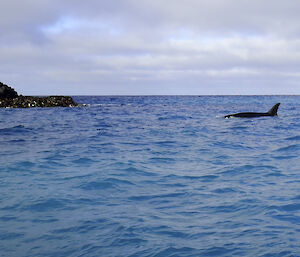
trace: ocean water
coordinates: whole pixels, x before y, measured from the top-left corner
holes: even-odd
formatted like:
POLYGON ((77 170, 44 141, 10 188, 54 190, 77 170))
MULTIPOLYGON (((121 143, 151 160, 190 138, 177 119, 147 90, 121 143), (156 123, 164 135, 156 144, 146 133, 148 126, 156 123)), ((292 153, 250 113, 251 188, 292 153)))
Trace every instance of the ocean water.
POLYGON ((79 108, 0 109, 0 256, 5 257, 116 256, 124 257, 215 256, 300 256, 300 96, 201 96, 94 97, 78 96, 74 99, 88 106, 79 108), (277 117, 264 117, 247 119, 239 118, 225 119, 221 117, 227 114, 244 111, 268 111, 276 102, 281 102, 277 117))

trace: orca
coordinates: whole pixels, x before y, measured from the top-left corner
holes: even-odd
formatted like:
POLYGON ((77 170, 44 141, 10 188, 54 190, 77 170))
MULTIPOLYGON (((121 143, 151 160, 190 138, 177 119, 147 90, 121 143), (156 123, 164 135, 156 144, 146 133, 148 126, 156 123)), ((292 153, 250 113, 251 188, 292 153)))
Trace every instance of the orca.
POLYGON ((251 112, 245 112, 241 113, 231 114, 224 116, 224 118, 238 117, 245 118, 259 117, 264 116, 277 116, 278 106, 279 108, 280 103, 276 103, 268 112, 263 113, 251 112))

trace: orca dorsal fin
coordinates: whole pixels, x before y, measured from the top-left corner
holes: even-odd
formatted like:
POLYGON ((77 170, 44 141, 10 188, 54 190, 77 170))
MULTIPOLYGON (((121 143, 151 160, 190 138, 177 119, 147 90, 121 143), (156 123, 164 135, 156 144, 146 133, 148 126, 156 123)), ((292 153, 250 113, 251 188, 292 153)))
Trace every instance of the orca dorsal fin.
POLYGON ((274 105, 268 112, 271 116, 277 116, 278 106, 279 108, 280 103, 278 103, 274 105))

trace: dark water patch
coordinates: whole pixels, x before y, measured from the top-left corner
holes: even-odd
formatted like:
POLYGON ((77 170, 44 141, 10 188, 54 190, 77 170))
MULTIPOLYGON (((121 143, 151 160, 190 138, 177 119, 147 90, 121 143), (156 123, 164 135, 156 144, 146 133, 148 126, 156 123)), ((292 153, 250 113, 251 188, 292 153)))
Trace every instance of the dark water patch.
POLYGON ((296 225, 299 226, 300 224, 300 217, 296 215, 288 214, 284 215, 280 214, 275 214, 271 215, 271 217, 277 220, 289 223, 294 226, 296 225))
POLYGON ((0 236, 0 241, 13 240, 20 239, 18 238, 23 238, 25 234, 23 233, 19 233, 7 232, 1 231, 0 236))
POLYGON ((59 221, 59 219, 51 217, 46 218, 46 217, 44 218, 36 218, 32 220, 30 220, 34 223, 46 224, 49 223, 54 223, 59 221))
POLYGON ((157 141, 152 144, 154 144, 160 146, 171 146, 177 143, 175 142, 177 141, 167 140, 163 140, 161 141, 157 141))
POLYGON ((271 173, 274 174, 274 173, 278 173, 279 171, 277 167, 272 165, 252 165, 246 164, 248 165, 243 165, 236 167, 232 168, 230 167, 222 171, 221 170, 221 174, 228 175, 234 175, 236 176, 248 174, 258 174, 263 176, 268 175, 271 173))
POLYGON ((47 160, 49 161, 44 161, 40 162, 37 166, 39 169, 48 170, 50 170, 57 171, 58 169, 68 167, 68 164, 64 162, 66 161, 60 160, 62 161, 47 160))
POLYGON ((300 203, 296 204, 288 204, 280 206, 280 210, 281 209, 285 211, 292 211, 290 212, 299 211, 300 209, 300 203))
MULTIPOLYGON (((206 175, 204 176, 200 176, 197 178, 201 181, 206 182, 211 182, 217 179, 219 176, 213 175, 206 175)), ((191 178, 193 177, 189 176, 190 179, 193 179, 191 178)), ((187 177, 186 175, 185 177, 187 177)))
MULTIPOLYGON (((168 188, 185 188, 189 185, 187 185, 183 183, 177 183, 165 182, 164 178, 162 182, 161 180, 159 183, 160 185, 165 187, 168 188)), ((150 181, 148 182, 153 184, 153 181, 150 181)))
POLYGON ((0 206, 0 210, 7 211, 15 211, 19 209, 21 205, 20 203, 12 204, 9 202, 7 202, 7 203, 0 206))
POLYGON ((116 185, 131 185, 129 186, 136 185, 128 180, 123 179, 109 178, 110 179, 106 179, 105 181, 116 185))
POLYGON ((148 159, 152 162, 158 163, 156 164, 163 163, 171 163, 175 161, 175 160, 174 158, 166 157, 153 157, 148 159))
POLYGON ((4 143, 9 144, 23 144, 27 141, 24 139, 12 139, 4 141, 3 140, 3 145, 4 143))
POLYGON ((158 117, 158 120, 161 121, 165 121, 172 120, 170 121, 183 120, 187 120, 188 118, 188 117, 177 115, 168 115, 164 116, 158 117))
POLYGON ((280 177, 287 176, 281 172, 277 171, 275 172, 271 172, 267 174, 264 175, 267 177, 280 177))
POLYGON ((0 216, 0 221, 5 222, 14 221, 12 220, 17 220, 17 217, 13 216, 2 216, 1 218, 0 216))
POLYGON ((141 169, 140 169, 133 167, 129 167, 124 169, 121 171, 129 175, 136 175, 150 177, 157 176, 158 174, 141 169))
POLYGON ((129 197, 129 200, 136 201, 145 201, 155 199, 173 198, 176 198, 181 197, 186 195, 186 193, 170 193, 168 194, 163 194, 149 195, 145 195, 133 196, 129 197))
POLYGON ((24 161, 16 163, 16 166, 21 168, 24 169, 30 169, 36 166, 36 163, 29 161, 24 161))
POLYGON ((192 176, 190 175, 177 175, 171 174, 163 177, 167 180, 173 179, 171 180, 178 181, 176 180, 185 181, 191 181, 198 182, 196 181, 203 182, 210 182, 215 180, 219 178, 219 176, 217 175, 205 175, 201 176, 197 175, 192 176))
POLYGON ((281 147, 276 150, 278 152, 285 153, 296 152, 294 151, 298 152, 300 149, 300 145, 298 144, 294 144, 292 145, 281 147))
MULTIPOLYGON (((289 204, 277 206, 270 206, 269 209, 280 210, 278 211, 292 212, 296 212, 300 210, 300 203, 291 203, 293 204, 289 204)), ((300 218, 299 216, 299 220, 300 222, 300 218)))
POLYGON ((21 134, 24 135, 22 134, 34 133, 34 129, 25 127, 24 125, 18 125, 16 126, 4 128, 1 128, 0 131, 0 135, 17 135, 21 134))
POLYGON ((219 194, 227 194, 240 192, 232 188, 227 187, 225 188, 219 188, 212 191, 213 192, 219 194))
POLYGON ((103 246, 96 246, 92 244, 87 244, 83 246, 75 253, 77 254, 76 256, 80 257, 93 256, 97 256, 101 253, 103 253, 103 246))
POLYGON ((298 135, 299 136, 294 136, 285 138, 285 140, 292 141, 299 141, 300 140, 300 136, 298 135))
POLYGON ((218 247, 214 246, 216 247, 212 247, 203 251, 203 256, 229 256, 233 251, 233 249, 226 248, 224 247, 218 247))
POLYGON ((93 175, 88 173, 86 174, 81 175, 75 174, 66 174, 65 176, 61 176, 58 180, 60 181, 64 181, 64 180, 66 181, 71 180, 69 181, 73 180, 82 181, 82 180, 91 178, 93 175))
POLYGON ((48 199, 40 200, 27 206, 23 209, 31 212, 51 212, 59 210, 66 209, 66 200, 59 200, 52 198, 48 199))
POLYGON ((213 210, 218 213, 233 213, 238 212, 245 208, 245 206, 241 205, 231 204, 229 205, 221 205, 210 207, 207 209, 213 210))
MULTIPOLYGON (((38 167, 36 164, 36 163, 29 161, 18 161, 20 162, 15 162, 9 165, 7 165, 5 169, 1 169, 1 171, 0 172, 4 172, 4 171, 10 174, 17 173, 20 175, 18 176, 30 176, 36 172, 37 172, 38 167)), ((1 179, 0 181, 1 183, 1 179)), ((0 167, 1 168, 1 165, 0 167)))
POLYGON ((168 247, 164 249, 160 249, 154 253, 153 257, 180 257, 188 257, 188 256, 192 257, 199 256, 199 250, 198 252, 195 248, 185 247, 178 248, 172 247, 168 247))
MULTIPOLYGON (((181 215, 183 217, 191 217, 191 218, 199 216, 200 212, 198 211, 179 211, 181 212, 176 212, 176 214, 181 215)), ((190 237, 189 235, 188 237, 190 237)))
POLYGON ((154 233, 158 235, 159 236, 167 236, 171 238, 187 238, 188 236, 188 234, 186 233, 184 233, 180 231, 174 231, 171 229, 169 230, 161 230, 154 233))
POLYGON ((88 166, 96 162, 96 161, 90 158, 82 157, 77 159, 76 159, 72 161, 75 164, 81 166, 88 166))
POLYGON ((247 126, 232 126, 234 127, 230 127, 229 129, 235 131, 242 131, 247 130, 250 128, 247 126))
POLYGON ((238 175, 236 176, 243 174, 245 174, 245 172, 251 172, 256 170, 257 168, 257 166, 251 165, 243 165, 233 168, 229 167, 231 168, 225 170, 221 172, 221 174, 232 175, 238 175))
POLYGON ((85 224, 83 225, 76 226, 72 226, 65 228, 56 229, 52 231, 51 232, 51 233, 56 234, 67 234, 71 233, 82 234, 91 233, 92 231, 97 229, 99 227, 95 224, 85 224))
POLYGON ((103 119, 99 120, 99 119, 97 120, 96 118, 97 126, 96 124, 97 130, 106 129, 108 129, 118 127, 118 124, 110 124, 106 122, 103 121, 103 119))
POLYGON ((114 187, 116 186, 112 183, 104 181, 100 182, 98 182, 92 181, 94 182, 82 183, 79 187, 80 189, 87 190, 100 190, 98 191, 104 190, 116 188, 114 187))
POLYGON ((291 160, 297 158, 298 158, 298 154, 290 153, 282 155, 273 155, 272 158, 276 160, 291 160))
POLYGON ((61 161, 65 160, 67 156, 61 153, 57 152, 53 153, 52 151, 47 151, 44 153, 48 155, 43 159, 51 161, 61 161))
POLYGON ((277 252, 271 251, 271 253, 267 253, 260 256, 262 257, 295 257, 298 255, 294 255, 293 252, 289 251, 282 250, 284 251, 277 252))
POLYGON ((216 141, 212 143, 212 147, 216 147, 221 149, 225 148, 223 149, 240 150, 253 150, 253 147, 250 145, 245 144, 240 142, 228 142, 220 141, 216 141))
POLYGON ((141 245, 146 243, 148 241, 143 239, 137 238, 119 238, 117 239, 116 239, 111 243, 111 247, 117 247, 124 246, 128 247, 129 246, 136 247, 137 245, 141 245))

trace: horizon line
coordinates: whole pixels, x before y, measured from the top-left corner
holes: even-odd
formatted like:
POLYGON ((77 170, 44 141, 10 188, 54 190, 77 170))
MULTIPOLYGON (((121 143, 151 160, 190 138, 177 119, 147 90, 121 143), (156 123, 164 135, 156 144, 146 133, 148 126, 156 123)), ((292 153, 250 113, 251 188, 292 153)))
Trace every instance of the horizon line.
POLYGON ((93 95, 87 94, 77 95, 76 93, 75 95, 69 94, 45 94, 37 95, 39 94, 35 94, 33 95, 22 95, 25 96, 70 96, 74 97, 79 96, 97 96, 102 97, 106 96, 111 97, 137 97, 141 96, 145 97, 150 96, 148 97, 159 96, 195 96, 199 97, 208 96, 300 96, 300 94, 169 94, 171 95, 165 94, 139 94, 141 95, 135 94, 102 94, 104 95, 98 94, 93 95))

